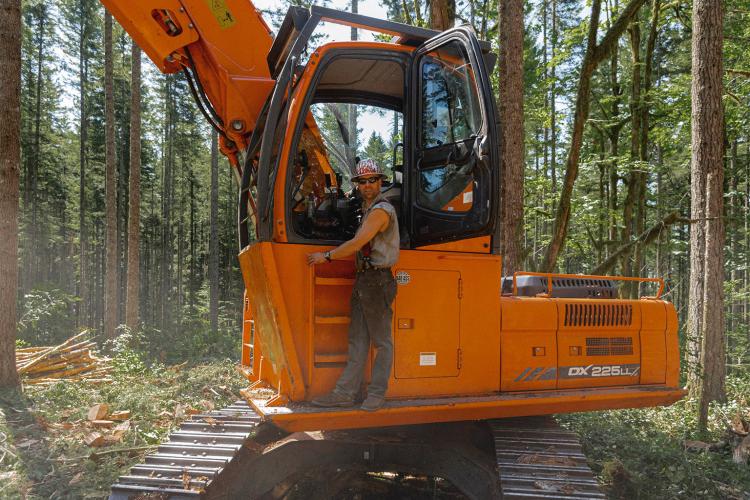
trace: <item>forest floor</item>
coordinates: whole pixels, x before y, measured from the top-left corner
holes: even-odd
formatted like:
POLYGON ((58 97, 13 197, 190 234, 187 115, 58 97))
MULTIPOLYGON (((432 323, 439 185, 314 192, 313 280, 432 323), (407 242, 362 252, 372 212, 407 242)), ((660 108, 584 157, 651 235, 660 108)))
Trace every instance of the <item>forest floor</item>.
MULTIPOLYGON (((234 362, 229 360, 170 366, 159 364, 147 365, 137 353, 127 350, 114 356, 113 382, 105 385, 87 385, 75 382, 63 382, 47 387, 27 386, 22 394, 15 392, 0 392, 0 498, 76 498, 93 499, 106 498, 111 484, 150 449, 160 442, 179 421, 192 411, 219 408, 237 399, 244 380, 234 371, 234 362), (111 411, 130 411, 126 430, 104 447, 89 447, 85 441, 95 430, 87 419, 89 408, 105 402, 111 411)), ((750 379, 730 378, 728 386, 730 403, 712 408, 709 435, 700 440, 693 434, 695 423, 695 401, 684 400, 668 408, 598 412, 559 416, 563 424, 579 432, 591 464, 612 499, 669 499, 673 498, 750 499, 750 466, 733 464, 731 446, 727 431, 733 419, 750 420, 750 379)), ((111 430, 100 430, 103 435, 113 435, 111 430)))

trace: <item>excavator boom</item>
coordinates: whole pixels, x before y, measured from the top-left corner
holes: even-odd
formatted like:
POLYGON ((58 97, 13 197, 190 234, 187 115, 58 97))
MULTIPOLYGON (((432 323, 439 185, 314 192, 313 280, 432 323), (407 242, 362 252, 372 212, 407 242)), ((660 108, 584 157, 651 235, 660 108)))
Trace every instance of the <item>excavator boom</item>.
POLYGON ((234 167, 238 168, 237 152, 246 147, 246 139, 253 129, 261 109, 275 83, 270 74, 267 57, 273 41, 273 34, 254 5, 248 0, 101 0, 104 5, 163 73, 184 72, 199 106, 209 122, 220 134, 222 152, 227 155, 234 167))

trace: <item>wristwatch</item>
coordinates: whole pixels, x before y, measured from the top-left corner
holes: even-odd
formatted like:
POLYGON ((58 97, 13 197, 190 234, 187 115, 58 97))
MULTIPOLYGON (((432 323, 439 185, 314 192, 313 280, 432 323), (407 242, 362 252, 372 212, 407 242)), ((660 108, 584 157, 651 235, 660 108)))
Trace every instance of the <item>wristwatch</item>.
POLYGON ((326 261, 331 262, 332 258, 331 257, 331 252, 329 251, 327 251, 323 254, 326 261))

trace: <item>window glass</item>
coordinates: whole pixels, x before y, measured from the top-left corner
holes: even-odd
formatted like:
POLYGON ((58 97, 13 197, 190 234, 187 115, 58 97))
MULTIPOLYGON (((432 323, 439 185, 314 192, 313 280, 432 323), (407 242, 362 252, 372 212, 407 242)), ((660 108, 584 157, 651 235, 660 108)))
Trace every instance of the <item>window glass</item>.
POLYGON ((456 40, 424 55, 421 65, 422 104, 422 130, 421 137, 423 149, 461 141, 469 138, 481 129, 481 113, 476 92, 475 75, 463 45, 456 40))

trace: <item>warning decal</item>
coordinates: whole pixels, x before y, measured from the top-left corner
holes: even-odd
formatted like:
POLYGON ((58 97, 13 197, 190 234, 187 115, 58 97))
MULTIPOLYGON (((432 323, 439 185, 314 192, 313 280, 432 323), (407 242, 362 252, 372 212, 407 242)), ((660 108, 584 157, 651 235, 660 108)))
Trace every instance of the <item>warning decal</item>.
POLYGON ((420 352, 420 366, 436 366, 436 352, 420 352))
POLYGON ((226 5, 225 0, 206 0, 209 7, 221 28, 226 29, 234 25, 236 21, 229 10, 226 5))

